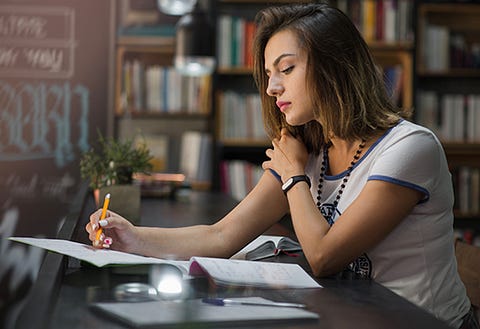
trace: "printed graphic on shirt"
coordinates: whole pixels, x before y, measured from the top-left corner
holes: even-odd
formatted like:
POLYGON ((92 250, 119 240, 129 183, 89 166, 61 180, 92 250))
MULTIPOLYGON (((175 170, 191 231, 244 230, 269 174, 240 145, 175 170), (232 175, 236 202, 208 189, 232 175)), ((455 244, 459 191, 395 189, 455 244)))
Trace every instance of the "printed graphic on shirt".
MULTIPOLYGON (((363 278, 371 278, 372 266, 371 261, 365 252, 364 254, 359 257, 348 265, 348 269, 363 278)), ((331 203, 325 203, 320 205, 319 209, 326 220, 331 227, 334 223, 336 218, 341 215, 340 210, 331 203)))
POLYGON ((331 227, 334 223, 335 219, 340 213, 333 203, 325 203, 320 205, 320 209, 321 213, 327 221, 331 227))
POLYGON ((348 269, 363 278, 371 278, 372 265, 370 260, 366 253, 364 253, 359 257, 348 265, 348 269))

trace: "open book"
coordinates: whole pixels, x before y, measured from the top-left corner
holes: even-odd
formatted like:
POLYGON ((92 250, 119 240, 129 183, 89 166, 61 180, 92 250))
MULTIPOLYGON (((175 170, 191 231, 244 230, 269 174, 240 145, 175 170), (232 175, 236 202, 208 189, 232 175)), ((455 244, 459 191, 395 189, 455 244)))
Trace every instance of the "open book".
POLYGON ((262 259, 273 256, 276 256, 282 253, 290 254, 302 250, 302 249, 299 243, 287 237, 283 236, 261 235, 250 243, 231 258, 236 259, 244 259, 253 261, 262 259))
POLYGON ((21 237, 10 237, 9 240, 20 242, 76 258, 100 267, 108 265, 158 264, 169 264, 177 266, 188 276, 208 276, 217 284, 233 286, 250 286, 272 288, 320 288, 321 286, 297 264, 262 262, 232 259, 227 259, 204 257, 193 257, 188 261, 169 260, 143 256, 106 249, 96 249, 88 245, 72 241, 57 239, 48 239, 21 237))

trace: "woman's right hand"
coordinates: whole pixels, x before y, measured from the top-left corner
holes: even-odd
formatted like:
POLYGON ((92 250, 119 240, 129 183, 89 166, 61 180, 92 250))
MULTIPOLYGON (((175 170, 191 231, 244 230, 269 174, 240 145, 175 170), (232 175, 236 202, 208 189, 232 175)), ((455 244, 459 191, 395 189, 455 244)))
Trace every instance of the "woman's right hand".
POLYGON ((92 242, 92 245, 96 248, 109 248, 120 251, 129 252, 133 252, 138 244, 139 240, 137 228, 130 222, 126 219, 112 211, 108 210, 105 219, 100 220, 102 210, 100 209, 90 215, 90 221, 86 226, 86 230, 89 234, 89 238, 92 242), (97 233, 100 227, 102 232, 97 243, 96 239, 97 233))

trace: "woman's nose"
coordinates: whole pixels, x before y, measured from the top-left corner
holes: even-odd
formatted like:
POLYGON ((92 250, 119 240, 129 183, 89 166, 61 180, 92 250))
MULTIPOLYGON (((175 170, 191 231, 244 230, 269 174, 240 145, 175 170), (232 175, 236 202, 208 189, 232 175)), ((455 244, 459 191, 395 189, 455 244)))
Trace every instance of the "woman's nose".
POLYGON ((278 78, 272 77, 270 77, 268 83, 266 93, 270 96, 277 96, 281 94, 284 90, 284 89, 278 78))

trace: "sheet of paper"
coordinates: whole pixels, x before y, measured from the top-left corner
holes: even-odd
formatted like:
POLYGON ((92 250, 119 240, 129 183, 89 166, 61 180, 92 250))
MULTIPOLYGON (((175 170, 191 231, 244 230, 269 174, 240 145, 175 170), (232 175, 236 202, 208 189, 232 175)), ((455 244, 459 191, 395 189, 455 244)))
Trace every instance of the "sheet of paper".
POLYGON ((156 264, 167 263, 188 268, 188 261, 179 261, 167 260, 143 256, 106 249, 96 249, 88 245, 72 241, 57 239, 49 239, 22 237, 10 237, 9 240, 20 242, 69 256, 85 261, 99 267, 112 264, 124 265, 143 264, 156 264))
POLYGON ((284 288, 319 288, 321 287, 302 267, 297 264, 280 263, 253 261, 199 257, 192 257, 191 261, 190 272, 191 275, 201 274, 199 267, 205 271, 219 283, 224 284, 244 286, 245 285, 261 287, 284 288))
MULTIPOLYGON (((202 303, 202 301, 197 299, 181 301, 159 301, 139 303, 97 303, 92 305, 95 311, 99 311, 136 328, 171 328, 180 324, 198 323, 224 325, 235 323, 237 326, 244 323, 264 323, 292 321, 318 321, 320 315, 303 309, 293 308, 284 308, 264 306, 239 305, 225 306, 218 306, 202 303)), ((261 297, 246 297, 244 298, 228 298, 246 301, 257 301, 261 297)))
POLYGON ((317 288, 321 286, 314 280, 298 264, 275 263, 215 258, 201 257, 194 257, 189 261, 175 261, 143 256, 105 249, 96 249, 88 245, 67 240, 20 237, 9 237, 10 240, 27 244, 76 258, 100 267, 107 265, 161 264, 167 263, 177 266, 185 273, 192 275, 205 275, 205 272, 219 283, 228 285, 269 287, 282 288, 317 288))

